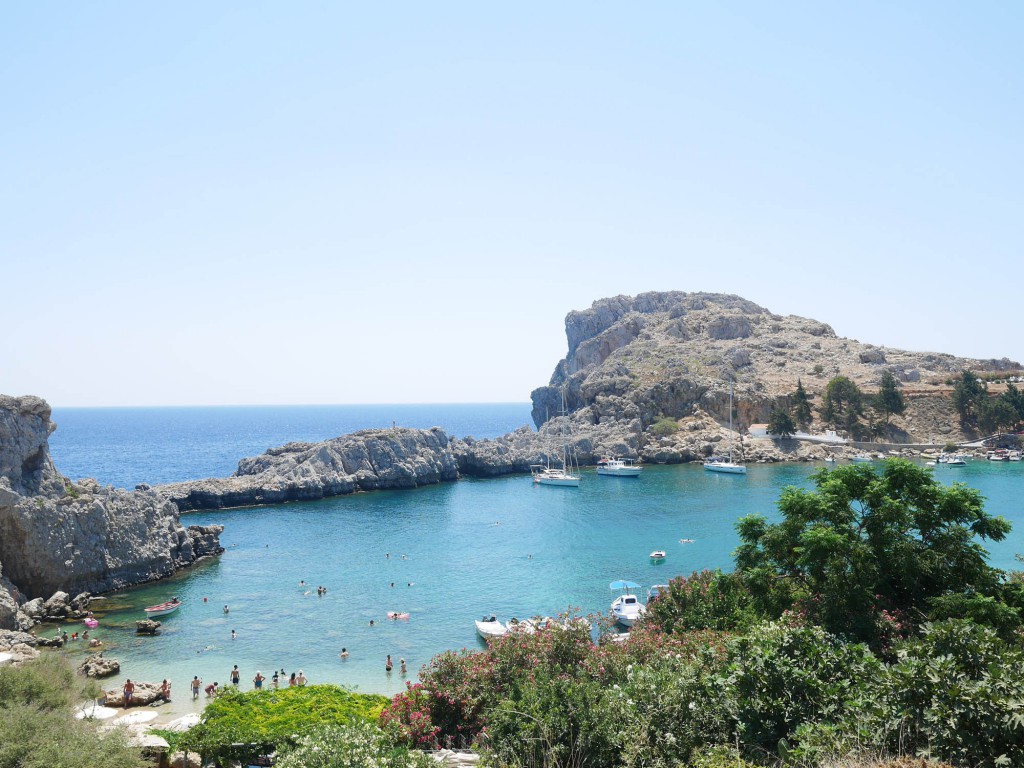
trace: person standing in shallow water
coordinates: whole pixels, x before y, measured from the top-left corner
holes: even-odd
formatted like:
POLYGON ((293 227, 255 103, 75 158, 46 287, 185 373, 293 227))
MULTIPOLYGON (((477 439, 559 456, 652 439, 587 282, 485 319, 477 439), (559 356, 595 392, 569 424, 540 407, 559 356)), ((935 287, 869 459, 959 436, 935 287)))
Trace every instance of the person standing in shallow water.
POLYGON ((193 680, 191 681, 192 699, 198 699, 201 687, 202 681, 198 676, 194 676, 193 680))
POLYGON ((234 665, 230 673, 230 681, 232 685, 238 686, 240 679, 240 672, 237 665, 234 665))
POLYGON ((392 660, 390 654, 388 654, 386 660, 385 668, 386 672, 391 672, 393 668, 392 660))

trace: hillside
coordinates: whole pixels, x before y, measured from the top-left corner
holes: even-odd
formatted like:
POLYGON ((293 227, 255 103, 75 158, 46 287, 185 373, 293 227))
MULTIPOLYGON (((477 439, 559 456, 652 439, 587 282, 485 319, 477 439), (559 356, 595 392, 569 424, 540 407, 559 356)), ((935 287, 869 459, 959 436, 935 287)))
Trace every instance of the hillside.
POLYGON ((561 391, 564 385, 569 410, 588 423, 636 421, 642 431, 662 417, 685 419, 705 414, 720 422, 727 422, 730 381, 735 387, 735 427, 742 432, 754 423, 765 422, 773 406, 784 405, 800 379, 811 396, 818 396, 833 377, 844 374, 868 392, 877 390, 883 371, 891 371, 911 404, 905 417, 894 422, 894 433, 910 443, 962 438, 948 402, 950 380, 966 368, 979 372, 1017 371, 1021 364, 1010 360, 980 360, 933 352, 914 352, 869 344, 838 336, 825 322, 791 315, 779 315, 739 296, 713 293, 651 292, 632 297, 622 296, 598 300, 588 309, 568 313, 565 323, 569 354, 558 363, 548 385, 533 391, 533 420, 538 427, 561 411, 561 391))

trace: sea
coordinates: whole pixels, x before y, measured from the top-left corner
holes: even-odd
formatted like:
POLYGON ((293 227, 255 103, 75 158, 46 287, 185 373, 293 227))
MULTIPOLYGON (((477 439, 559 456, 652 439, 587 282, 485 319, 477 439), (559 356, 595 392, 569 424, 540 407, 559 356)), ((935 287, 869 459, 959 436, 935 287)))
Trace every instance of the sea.
MULTIPOLYGON (((647 466, 639 479, 604 477, 584 469, 579 489, 535 485, 528 475, 458 481, 411 490, 379 491, 316 501, 183 515, 184 524, 222 524, 224 552, 162 581, 106 595, 93 606, 101 625, 92 633, 122 665, 122 678, 173 682, 175 712, 198 711, 203 701, 191 702, 187 685, 194 676, 224 685, 234 664, 241 670, 242 688, 251 689, 253 675, 303 671, 309 681, 338 683, 357 691, 392 695, 404 689, 433 656, 447 650, 483 650, 473 620, 494 614, 502 619, 575 613, 597 617, 608 615, 613 580, 633 580, 646 590, 675 576, 709 568, 731 569, 738 519, 753 512, 778 520, 776 502, 785 486, 808 486, 821 464, 750 465, 747 476, 708 473, 698 465, 647 466), (136 636, 134 629, 145 605, 181 598, 183 607, 165 618, 159 636, 136 636), (656 563, 648 555, 661 548, 668 556, 656 563), (388 613, 408 614, 408 618, 390 619, 388 613), (384 670, 389 653, 395 669, 384 670)), ((231 474, 240 459, 292 441, 317 441, 373 426, 441 427, 454 436, 494 437, 530 423, 529 403, 480 404, 142 408, 54 408, 50 451, 61 474, 125 488, 231 474)), ((1024 464, 975 460, 960 468, 937 466, 934 474, 944 483, 963 482, 982 491, 988 510, 1010 519, 1015 528, 1004 542, 985 544, 996 567, 1017 568, 1016 553, 1024 553, 1024 464)), ((70 643, 70 654, 86 656, 85 644, 70 643)), ((83 631, 80 624, 41 630, 83 631)))

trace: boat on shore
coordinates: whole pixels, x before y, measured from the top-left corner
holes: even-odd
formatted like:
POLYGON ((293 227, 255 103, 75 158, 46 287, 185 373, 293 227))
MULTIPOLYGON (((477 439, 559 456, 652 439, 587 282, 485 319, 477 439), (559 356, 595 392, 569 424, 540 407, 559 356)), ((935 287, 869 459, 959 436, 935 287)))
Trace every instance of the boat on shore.
POLYGON ((645 615, 646 608, 633 592, 639 588, 639 584, 630 581, 620 580, 611 582, 610 589, 614 591, 621 590, 622 594, 615 598, 611 604, 611 612, 616 621, 626 627, 632 627, 645 615))
POLYGON ((596 471, 598 475, 617 477, 638 477, 644 468, 634 465, 632 459, 625 459, 617 457, 607 457, 602 459, 597 463, 596 471))
POLYGON ((148 618, 167 615, 177 610, 183 602, 174 597, 170 601, 144 608, 144 610, 148 618))

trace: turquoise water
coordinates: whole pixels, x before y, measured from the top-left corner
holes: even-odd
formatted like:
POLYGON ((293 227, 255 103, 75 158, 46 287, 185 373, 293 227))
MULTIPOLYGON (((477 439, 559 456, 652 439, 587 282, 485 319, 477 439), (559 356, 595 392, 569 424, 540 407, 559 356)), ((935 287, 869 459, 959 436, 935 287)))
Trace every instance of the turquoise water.
MULTIPOLYGON (((646 586, 703 568, 730 568, 737 518, 752 511, 775 517, 775 502, 783 486, 807 484, 813 465, 751 466, 746 478, 705 472, 698 466, 647 467, 640 479, 607 478, 585 471, 580 489, 535 486, 527 476, 461 482, 409 491, 380 492, 272 507, 188 515, 185 522, 224 524, 225 555, 173 579, 111 596, 111 604, 124 608, 101 616, 100 634, 128 675, 145 679, 170 677, 179 691, 193 675, 223 683, 233 664, 240 666, 244 688, 258 669, 268 676, 272 669, 303 670, 312 682, 336 682, 369 692, 396 693, 434 653, 447 649, 482 648, 472 620, 492 611, 500 617, 554 614, 574 607, 585 613, 606 613, 612 597, 607 585, 614 579, 631 579, 646 586), (165 621, 159 637, 136 638, 132 631, 143 606, 165 600, 174 594, 186 604, 165 621), (664 564, 651 564, 648 553, 663 548, 669 554, 664 564), (388 621, 387 611, 410 612, 408 621, 388 621), (410 669, 406 679, 398 673, 398 658, 405 658, 410 669), (390 675, 383 668, 387 653, 396 661, 390 675), (317 585, 328 586, 327 596, 317 597, 317 585), (346 661, 338 657, 343 646, 352 654, 346 661)), ((1014 568, 1014 552, 1024 552, 1024 519, 1018 500, 1024 465, 976 461, 964 469, 938 468, 938 477, 960 479, 984 491, 990 508, 1017 524, 1009 541, 990 547, 995 565, 1014 568)))

